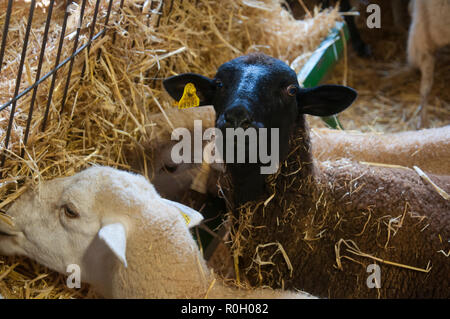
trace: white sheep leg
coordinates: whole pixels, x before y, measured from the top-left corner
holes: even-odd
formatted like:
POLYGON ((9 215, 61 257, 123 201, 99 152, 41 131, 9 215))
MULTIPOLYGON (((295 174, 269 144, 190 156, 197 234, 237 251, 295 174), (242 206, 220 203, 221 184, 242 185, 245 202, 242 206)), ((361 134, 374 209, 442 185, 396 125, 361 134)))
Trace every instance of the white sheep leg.
POLYGON ((434 65, 434 59, 432 47, 427 30, 427 16, 425 15, 424 4, 415 2, 414 5, 413 15, 408 37, 408 44, 407 48, 408 62, 411 66, 419 68, 421 72, 420 95, 420 102, 419 109, 420 115, 417 127, 420 128, 424 127, 428 124, 426 112, 428 97, 433 83, 434 65))
POLYGON ((418 128, 427 127, 428 123, 427 109, 428 99, 433 84, 434 66, 435 62, 434 55, 430 53, 425 53, 421 62, 420 67, 421 72, 420 95, 420 115, 418 123, 418 128))

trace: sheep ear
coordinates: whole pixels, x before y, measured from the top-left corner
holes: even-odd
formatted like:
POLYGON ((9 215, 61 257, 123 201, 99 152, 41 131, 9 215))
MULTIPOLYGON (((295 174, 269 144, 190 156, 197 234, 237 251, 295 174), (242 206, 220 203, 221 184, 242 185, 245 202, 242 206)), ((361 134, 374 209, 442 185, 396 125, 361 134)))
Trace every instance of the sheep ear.
POLYGON ((357 92, 353 89, 349 87, 337 85, 322 85, 314 88, 302 89, 297 93, 297 102, 300 113, 323 117, 327 116, 331 116, 341 112, 351 105, 357 96, 357 92))
POLYGON ((166 90, 172 98, 179 102, 183 94, 186 84, 190 83, 194 84, 198 96, 200 100, 200 105, 211 105, 215 91, 216 86, 213 80, 201 75, 193 73, 186 73, 175 76, 169 77, 163 81, 163 85, 166 90))
POLYGON ((99 238, 103 240, 104 242, 124 265, 127 268, 126 253, 126 231, 124 225, 120 223, 115 223, 113 224, 109 224, 101 228, 98 233, 99 238))
POLYGON ((167 199, 161 198, 162 201, 178 209, 183 217, 185 221, 188 228, 191 228, 200 224, 200 223, 203 219, 203 217, 200 213, 193 209, 180 203, 173 201, 167 199))

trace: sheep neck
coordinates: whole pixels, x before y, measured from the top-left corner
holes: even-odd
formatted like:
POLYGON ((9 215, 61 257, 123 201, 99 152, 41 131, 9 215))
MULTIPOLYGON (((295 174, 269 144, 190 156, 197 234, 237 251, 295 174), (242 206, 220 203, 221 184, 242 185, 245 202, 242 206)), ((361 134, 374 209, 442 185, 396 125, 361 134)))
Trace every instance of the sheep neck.
MULTIPOLYGON (((127 248, 128 267, 126 268, 117 260, 111 263, 111 271, 103 277, 104 282, 96 287, 101 294, 108 298, 243 298, 298 298, 298 294, 292 292, 276 291, 268 289, 237 289, 234 285, 226 286, 221 279, 215 276, 208 268, 193 238, 179 219, 170 220, 166 219, 158 221, 139 218, 128 239, 127 248), (149 234, 153 235, 150 239, 149 234)), ((310 296, 306 294, 302 297, 308 298, 310 296)))
POLYGON ((278 195, 274 187, 278 180, 283 180, 286 185, 292 184, 294 179, 303 181, 310 187, 314 187, 315 183, 310 183, 319 178, 321 173, 313 157, 309 131, 309 127, 304 116, 300 116, 296 124, 292 130, 286 154, 281 154, 280 168, 276 174, 266 176, 259 173, 259 167, 247 165, 247 169, 238 167, 234 167, 228 170, 227 174, 219 178, 219 184, 224 192, 229 204, 231 210, 242 205, 259 200, 265 200, 278 195), (258 189, 255 191, 263 193, 257 199, 252 192, 253 186, 261 184, 263 188, 262 191, 258 189), (241 199, 245 196, 245 200, 241 199))
POLYGON ((112 295, 107 297, 122 298, 201 298, 207 290, 208 286, 213 279, 200 253, 196 244, 181 218, 170 218, 171 214, 162 216, 161 212, 158 214, 149 214, 135 218, 133 230, 129 232, 127 240, 127 254, 128 268, 124 267, 120 262, 116 261, 111 280, 111 289, 112 295))

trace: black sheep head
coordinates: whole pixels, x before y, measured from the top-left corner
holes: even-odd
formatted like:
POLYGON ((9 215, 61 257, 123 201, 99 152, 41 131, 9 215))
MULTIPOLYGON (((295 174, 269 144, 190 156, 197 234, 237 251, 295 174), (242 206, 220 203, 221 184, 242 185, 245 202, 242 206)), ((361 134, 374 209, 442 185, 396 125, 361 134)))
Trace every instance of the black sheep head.
POLYGON ((278 153, 276 167, 287 155, 289 144, 289 139, 293 129, 299 121, 303 119, 303 113, 318 116, 330 116, 338 113, 350 106, 357 96, 356 92, 348 87, 337 85, 326 85, 305 89, 299 86, 296 73, 288 65, 281 61, 263 54, 249 54, 232 60, 221 65, 213 79, 195 73, 186 73, 168 78, 163 83, 166 90, 174 99, 179 100, 182 96, 184 88, 187 83, 193 83, 197 90, 201 105, 213 105, 216 112, 216 127, 220 129, 224 138, 223 157, 232 176, 234 183, 238 183, 246 191, 240 193, 238 203, 256 199, 263 194, 265 177, 261 169, 265 164, 259 155, 256 162, 250 162, 252 147, 257 144, 256 151, 260 149, 261 143, 266 143, 267 154, 278 153), (227 137, 226 129, 246 129, 253 128, 257 130, 264 128, 268 129, 266 137, 262 140, 259 134, 257 143, 252 143, 247 136, 245 140, 245 162, 237 163, 236 156, 226 157, 229 150, 234 149, 236 155, 237 141, 236 137, 227 137), (274 144, 272 138, 272 128, 279 129, 274 144), (231 144, 231 149, 227 149, 227 144, 231 144))

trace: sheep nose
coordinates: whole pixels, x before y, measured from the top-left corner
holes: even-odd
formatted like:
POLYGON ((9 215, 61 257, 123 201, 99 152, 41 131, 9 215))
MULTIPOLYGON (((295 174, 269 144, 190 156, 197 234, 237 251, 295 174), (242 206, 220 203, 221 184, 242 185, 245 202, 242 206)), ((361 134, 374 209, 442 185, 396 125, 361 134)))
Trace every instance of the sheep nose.
POLYGON ((247 128, 251 126, 252 120, 249 112, 245 107, 241 106, 237 106, 229 109, 224 114, 226 126, 234 128, 247 128))

